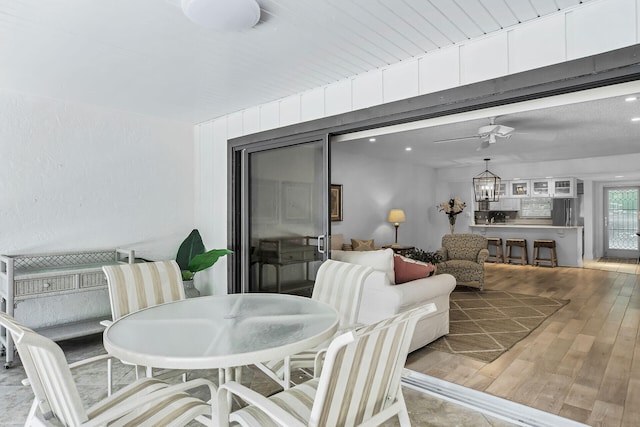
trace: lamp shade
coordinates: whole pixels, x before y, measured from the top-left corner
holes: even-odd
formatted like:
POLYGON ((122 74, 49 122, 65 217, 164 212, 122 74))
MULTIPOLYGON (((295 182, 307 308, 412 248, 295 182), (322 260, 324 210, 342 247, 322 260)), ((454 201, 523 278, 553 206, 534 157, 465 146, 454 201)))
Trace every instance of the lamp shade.
POLYGON ((258 4, 255 0, 182 0, 182 9, 185 15, 193 22, 204 27, 215 30, 230 31, 240 30, 250 28, 257 24, 260 18, 260 8, 258 4))
POLYGON ((401 209, 391 209, 388 216, 388 222, 395 223, 399 223, 404 222, 406 221, 406 217, 404 211, 401 209))

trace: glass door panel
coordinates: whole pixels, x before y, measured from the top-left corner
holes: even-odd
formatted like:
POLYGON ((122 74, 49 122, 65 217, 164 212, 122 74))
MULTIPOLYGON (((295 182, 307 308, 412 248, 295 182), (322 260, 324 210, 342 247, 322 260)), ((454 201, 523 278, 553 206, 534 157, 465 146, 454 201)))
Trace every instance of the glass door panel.
POLYGON ((249 153, 248 159, 248 187, 250 211, 248 230, 251 252, 250 272, 245 290, 249 292, 266 292, 287 293, 310 296, 317 269, 323 259, 324 231, 328 210, 324 208, 326 201, 325 167, 322 140, 249 153))
POLYGON ((640 189, 636 187, 628 188, 605 188, 605 245, 604 252, 605 256, 611 257, 634 258, 638 256, 638 215, 639 206, 638 201, 640 189))

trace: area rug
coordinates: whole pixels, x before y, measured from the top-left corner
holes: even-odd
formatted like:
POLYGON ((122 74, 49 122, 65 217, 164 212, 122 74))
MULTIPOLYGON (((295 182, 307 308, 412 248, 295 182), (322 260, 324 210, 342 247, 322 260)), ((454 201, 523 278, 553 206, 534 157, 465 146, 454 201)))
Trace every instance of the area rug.
POLYGON ((450 333, 427 345, 432 349, 466 356, 486 362, 491 362, 528 335, 546 319, 570 301, 566 300, 519 294, 505 291, 496 291, 486 290, 482 293, 476 288, 457 286, 450 296, 450 333))

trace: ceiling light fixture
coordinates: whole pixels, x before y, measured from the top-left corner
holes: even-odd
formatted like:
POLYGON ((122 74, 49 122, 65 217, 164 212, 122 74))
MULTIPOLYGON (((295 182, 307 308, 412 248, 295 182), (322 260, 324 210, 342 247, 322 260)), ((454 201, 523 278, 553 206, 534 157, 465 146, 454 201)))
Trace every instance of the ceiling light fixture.
POLYGON ((488 210, 488 202, 492 202, 499 201, 500 191, 501 178, 488 170, 488 164, 489 158, 484 159, 486 166, 486 170, 473 178, 473 184, 475 199, 476 202, 485 202, 488 210))
POLYGON ((640 121, 640 117, 635 117, 631 119, 632 122, 636 122, 640 121))
POLYGON ((411 147, 407 147, 406 146, 405 151, 412 151, 412 148, 411 147))
POLYGON ((632 102, 637 100, 637 97, 635 96, 630 96, 624 99, 626 100, 624 101, 628 102, 632 102))
POLYGON ((182 9, 185 15, 192 21, 197 24, 209 29, 225 31, 236 31, 250 28, 256 25, 260 18, 260 8, 258 4, 255 0, 182 0, 182 9))
POLYGON ((369 142, 375 142, 376 140, 376 138, 369 138, 369 142))

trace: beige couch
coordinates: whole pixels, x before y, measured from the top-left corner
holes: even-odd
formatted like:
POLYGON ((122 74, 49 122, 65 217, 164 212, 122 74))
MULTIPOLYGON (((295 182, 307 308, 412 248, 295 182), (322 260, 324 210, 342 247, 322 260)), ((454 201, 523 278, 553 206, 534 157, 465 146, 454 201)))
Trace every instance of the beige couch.
POLYGON ((331 258, 340 261, 370 266, 374 268, 374 272, 366 279, 362 295, 358 322, 365 324, 371 324, 404 311, 432 302, 436 305, 436 312, 427 316, 419 321, 416 327, 409 351, 418 349, 440 337, 449 333, 449 296, 455 287, 456 281, 454 277, 448 274, 440 274, 395 285, 393 251, 390 249, 382 250, 357 252, 353 251, 332 250, 331 258))

